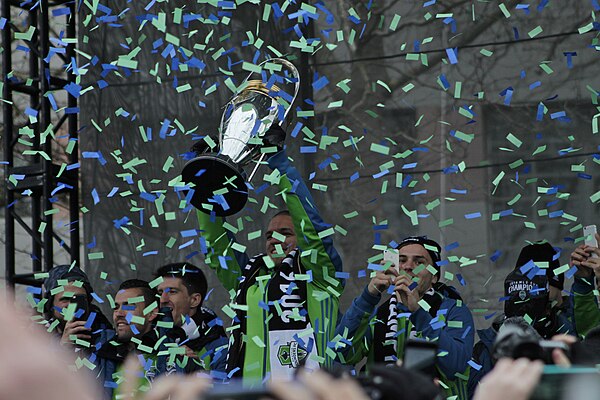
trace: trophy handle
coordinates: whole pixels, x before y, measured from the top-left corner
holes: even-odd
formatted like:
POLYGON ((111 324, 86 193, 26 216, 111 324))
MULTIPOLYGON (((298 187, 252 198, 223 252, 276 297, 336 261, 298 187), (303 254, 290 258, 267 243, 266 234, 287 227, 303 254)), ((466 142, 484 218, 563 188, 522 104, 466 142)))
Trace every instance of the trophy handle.
POLYGON ((251 181, 257 171, 259 167, 263 161, 266 155, 266 153, 262 153, 262 154, 259 159, 258 159, 256 164, 252 171, 247 180, 248 182, 252 182, 251 181))

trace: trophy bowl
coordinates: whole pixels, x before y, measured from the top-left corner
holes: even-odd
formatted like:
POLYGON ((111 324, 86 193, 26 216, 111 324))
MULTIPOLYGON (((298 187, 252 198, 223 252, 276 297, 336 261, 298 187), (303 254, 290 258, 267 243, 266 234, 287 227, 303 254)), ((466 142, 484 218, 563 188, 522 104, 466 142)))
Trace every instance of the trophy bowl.
POLYGON ((297 69, 287 60, 275 58, 264 62, 243 81, 238 90, 238 94, 229 101, 222 116, 219 132, 219 149, 217 153, 204 152, 187 162, 182 171, 182 180, 193 190, 190 202, 197 209, 206 213, 214 212, 218 216, 229 216, 242 210, 248 199, 249 183, 267 154, 266 148, 269 144, 262 140, 273 124, 282 125, 299 91, 299 78, 297 69), (243 168, 254 162, 256 164, 251 173, 247 176, 243 168))

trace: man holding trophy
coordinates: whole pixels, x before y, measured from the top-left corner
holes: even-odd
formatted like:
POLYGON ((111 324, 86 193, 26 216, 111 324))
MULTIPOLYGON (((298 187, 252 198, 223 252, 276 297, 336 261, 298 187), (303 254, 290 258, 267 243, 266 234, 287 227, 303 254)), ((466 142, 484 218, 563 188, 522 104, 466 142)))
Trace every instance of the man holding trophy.
MULTIPOLYGON (((335 275, 342 270, 341 261, 330 236, 321 234, 329 228, 322 220, 306 185, 286 155, 283 144, 286 135, 281 126, 297 93, 299 85, 298 73, 292 64, 283 59, 272 59, 260 65, 261 71, 252 73, 242 85, 238 95, 228 104, 221 125, 219 154, 202 153, 187 163, 182 174, 186 183, 192 183, 187 198, 197 209, 201 240, 205 241, 205 261, 215 272, 226 289, 236 293, 230 306, 234 313, 227 368, 230 377, 261 380, 265 377, 291 379, 297 367, 302 366, 312 370, 332 364, 335 354, 328 346, 334 335, 343 281, 335 275), (288 208, 270 218, 265 238, 265 252, 251 258, 235 249, 240 249, 232 233, 224 228, 224 217, 243 209, 248 194, 242 166, 258 160, 256 168, 264 158, 275 173, 277 184, 288 208)), ((255 167, 248 180, 257 172, 255 167)))

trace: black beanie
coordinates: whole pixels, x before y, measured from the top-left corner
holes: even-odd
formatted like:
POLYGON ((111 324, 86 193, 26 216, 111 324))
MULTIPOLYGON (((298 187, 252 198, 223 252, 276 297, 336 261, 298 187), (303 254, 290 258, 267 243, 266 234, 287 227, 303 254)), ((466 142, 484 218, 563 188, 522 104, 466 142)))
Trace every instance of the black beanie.
POLYGON ((561 266, 558 257, 553 259, 558 252, 554 248, 549 242, 537 242, 524 247, 523 246, 514 269, 519 269, 524 265, 531 261, 535 262, 547 262, 548 266, 546 269, 546 275, 548 280, 548 284, 557 288, 563 291, 564 285, 564 274, 555 275, 553 271, 561 266))
POLYGON ((398 250, 405 246, 412 244, 418 244, 424 247, 430 256, 433 262, 433 266, 437 268, 437 272, 435 275, 439 278, 440 274, 440 268, 438 264, 441 260, 441 248, 439 244, 433 240, 428 238, 425 236, 413 236, 405 238, 401 241, 397 247, 398 250))

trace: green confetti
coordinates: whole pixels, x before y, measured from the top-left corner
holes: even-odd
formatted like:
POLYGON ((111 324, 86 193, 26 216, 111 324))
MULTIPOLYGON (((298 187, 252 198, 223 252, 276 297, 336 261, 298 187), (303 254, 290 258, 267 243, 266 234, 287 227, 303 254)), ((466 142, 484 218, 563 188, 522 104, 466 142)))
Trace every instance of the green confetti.
POLYGON ((370 151, 385 155, 389 155, 390 148, 386 146, 375 143, 371 143, 370 150, 370 151))
POLYGON ((520 148, 523 142, 511 133, 509 133, 506 137, 507 140, 512 143, 515 147, 520 148))
POLYGON ((538 26, 532 30, 529 33, 528 31, 528 36, 531 38, 533 38, 540 34, 543 30, 541 26, 538 26))
POLYGON ((397 14, 394 14, 394 16, 391 21, 389 29, 393 31, 395 31, 396 30, 401 19, 401 16, 397 14))
POLYGON ((510 18, 511 15, 504 3, 500 3, 499 6, 500 9, 503 14, 504 14, 505 18, 510 18))
POLYGON ((104 257, 103 252, 97 252, 93 253, 89 253, 88 255, 88 259, 91 260, 103 259, 104 257))

